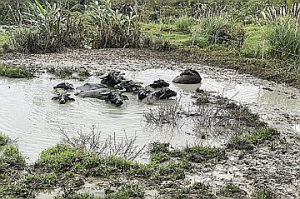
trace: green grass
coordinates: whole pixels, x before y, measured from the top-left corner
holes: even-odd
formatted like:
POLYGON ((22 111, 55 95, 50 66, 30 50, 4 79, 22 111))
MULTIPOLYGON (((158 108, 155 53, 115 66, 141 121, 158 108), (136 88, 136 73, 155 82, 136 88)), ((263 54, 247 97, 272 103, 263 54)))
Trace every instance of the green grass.
POLYGON ((260 128, 256 130, 249 134, 244 134, 236 136, 234 136, 228 141, 227 148, 231 148, 241 150, 251 150, 255 147, 253 146, 264 143, 265 141, 269 141, 273 140, 278 133, 277 132, 277 131, 271 128, 260 128))
POLYGON ((57 183, 57 175, 53 173, 45 173, 41 174, 29 174, 26 178, 24 183, 25 183, 30 187, 35 189, 48 188, 54 187, 57 183))
MULTIPOLYGON (((247 57, 254 58, 261 58, 262 56, 263 42, 266 39, 267 35, 268 30, 269 32, 269 27, 265 26, 262 26, 250 25, 245 27, 245 37, 243 45, 241 51, 241 53, 247 57)), ((268 40, 266 40, 265 47, 265 55, 268 55, 270 52, 270 45, 268 40)))
POLYGON ((194 146, 188 146, 185 148, 181 150, 174 150, 171 154, 171 156, 180 157, 192 162, 199 163, 207 161, 211 159, 225 159, 226 157, 225 151, 222 149, 214 147, 209 147, 201 145, 196 145, 194 146))
POLYGON ((6 145, 8 146, 4 147, 2 153, 0 157, 0 164, 4 165, 4 167, 8 168, 12 168, 21 169, 26 166, 25 158, 22 156, 19 150, 16 146, 12 145, 6 145))
POLYGON ((5 135, 0 133, 0 147, 2 147, 8 144, 10 140, 8 136, 5 135))
POLYGON ((160 38, 163 40, 168 41, 171 43, 170 44, 178 46, 184 46, 192 37, 192 35, 188 33, 189 34, 185 33, 176 31, 176 26, 172 24, 165 24, 145 23, 140 23, 141 25, 141 29, 142 33, 148 36, 153 39, 157 39, 160 38))
POLYGON ((252 195, 252 198, 255 199, 277 199, 279 198, 271 189, 267 188, 257 188, 259 189, 255 189, 252 195))
POLYGON ((242 197, 248 194, 243 190, 238 187, 238 186, 231 184, 227 184, 226 186, 222 187, 218 193, 218 195, 219 195, 230 198, 234 198, 238 199, 239 198, 244 198, 242 197))
POLYGON ((5 46, 8 45, 9 41, 9 36, 7 34, 0 32, 0 53, 3 52, 5 52, 7 50, 5 46))
POLYGON ((28 70, 22 68, 11 66, 6 66, 0 65, 0 76, 3 76, 13 78, 28 78, 33 77, 33 74, 28 70))
MULTIPOLYGON (((207 198, 214 199, 216 198, 212 192, 210 188, 210 186, 200 182, 195 182, 195 183, 191 185, 192 186, 185 188, 183 191, 182 190, 180 195, 189 195, 194 194, 198 196, 200 197, 198 198, 207 198)), ((185 198, 184 196, 183 198, 185 198)))

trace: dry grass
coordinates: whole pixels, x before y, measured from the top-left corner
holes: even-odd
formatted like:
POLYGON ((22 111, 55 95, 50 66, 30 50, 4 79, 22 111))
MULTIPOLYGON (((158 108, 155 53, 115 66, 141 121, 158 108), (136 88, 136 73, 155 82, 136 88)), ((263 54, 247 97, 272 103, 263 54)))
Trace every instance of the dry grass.
POLYGON ((136 136, 131 138, 127 137, 125 132, 125 137, 118 141, 115 133, 111 135, 104 139, 102 139, 100 130, 98 132, 94 126, 93 126, 90 133, 86 134, 82 132, 78 132, 76 136, 70 137, 65 131, 61 129, 61 133, 63 136, 62 142, 70 145, 75 148, 84 150, 88 152, 93 152, 98 154, 104 158, 108 157, 113 156, 121 157, 127 160, 134 160, 142 154, 146 146, 140 147, 136 144, 136 136))

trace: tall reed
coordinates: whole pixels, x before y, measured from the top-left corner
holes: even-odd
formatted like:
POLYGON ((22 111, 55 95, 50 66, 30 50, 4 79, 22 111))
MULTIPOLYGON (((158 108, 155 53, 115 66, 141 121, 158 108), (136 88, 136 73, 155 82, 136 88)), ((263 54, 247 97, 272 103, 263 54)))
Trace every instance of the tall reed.
POLYGON ((288 56, 294 56, 292 54, 298 55, 300 55, 300 30, 296 20, 293 19, 288 17, 284 17, 286 18, 281 18, 276 21, 271 27, 267 35, 267 39, 269 40, 272 50, 273 48, 273 52, 272 54, 277 57, 288 56), (283 53, 279 51, 283 51, 291 54, 283 54, 285 53, 283 53))

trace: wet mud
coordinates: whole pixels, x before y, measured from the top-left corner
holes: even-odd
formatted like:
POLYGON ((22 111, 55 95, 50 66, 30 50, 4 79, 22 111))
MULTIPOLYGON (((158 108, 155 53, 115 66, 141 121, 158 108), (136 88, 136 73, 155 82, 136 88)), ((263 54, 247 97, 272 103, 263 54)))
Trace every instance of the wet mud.
MULTIPOLYGON (((256 78, 245 74, 239 74, 233 70, 207 66, 191 63, 182 63, 176 59, 172 60, 147 50, 107 49, 103 50, 89 50, 71 51, 59 54, 26 55, 22 54, 4 54, 0 56, 0 63, 27 68, 33 70, 39 78, 44 78, 47 71, 68 68, 77 71, 82 68, 88 69, 92 75, 103 74, 111 70, 121 70, 125 72, 127 78, 147 84, 152 82, 154 77, 159 77, 166 80, 170 80, 180 72, 186 69, 193 69, 198 71, 202 77, 202 84, 194 86, 174 85, 179 89, 183 89, 183 95, 188 94, 182 101, 186 100, 190 103, 195 90, 199 87, 207 91, 212 95, 225 97, 241 105, 248 107, 253 113, 257 113, 262 121, 267 123, 271 127, 276 128, 280 133, 280 138, 272 142, 254 148, 251 152, 231 149, 226 149, 228 159, 215 162, 208 162, 197 165, 186 177, 183 181, 175 181, 178 186, 185 187, 194 182, 203 182, 210 185, 215 192, 222 186, 228 183, 232 183, 238 186, 249 194, 257 187, 269 187, 282 198, 300 198, 300 93, 299 89, 256 78)), ((91 179, 82 190, 103 194, 103 190, 99 190, 99 183, 94 183, 91 179)), ((158 192, 163 193, 170 181, 158 186, 147 186, 152 188, 148 190, 150 198, 158 192)), ((16 84, 5 79, 0 83, 6 87, 16 84)), ((47 85, 51 85, 62 80, 49 78, 52 82, 47 85)), ((45 103, 42 97, 34 103, 45 103)), ((53 141, 58 141, 60 137, 56 137, 53 141)), ((218 145, 224 148, 224 142, 218 145)), ((175 139, 187 139, 180 137, 176 137, 175 139)), ((174 140, 175 147, 179 143, 174 140)), ((26 82, 20 82, 25 87, 26 82)), ((143 104, 141 109, 147 109, 143 104)), ((139 111, 133 114, 143 114, 139 111)), ((196 138, 192 137, 186 138, 191 140, 196 138)), ((67 129, 68 124, 64 125, 67 129)))

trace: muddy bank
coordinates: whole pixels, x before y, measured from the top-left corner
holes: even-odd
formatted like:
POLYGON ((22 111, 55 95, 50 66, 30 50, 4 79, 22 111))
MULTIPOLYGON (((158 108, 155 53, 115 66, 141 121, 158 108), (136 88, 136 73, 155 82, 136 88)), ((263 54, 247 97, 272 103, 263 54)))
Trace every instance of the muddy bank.
MULTIPOLYGON (((217 190, 226 183, 232 182, 240 187, 244 190, 250 193, 255 186, 265 186, 273 188, 275 192, 283 198, 299 198, 300 188, 299 174, 300 172, 300 147, 299 130, 297 133, 297 126, 299 126, 299 104, 300 94, 298 89, 255 78, 249 75, 237 74, 237 71, 211 67, 190 63, 183 63, 175 60, 163 59, 162 55, 157 56, 149 51, 133 51, 126 49, 117 49, 113 50, 72 51, 61 54, 31 55, 14 54, 12 55, 7 54, 1 55, 1 62, 32 69, 39 75, 50 69, 58 70, 65 67, 73 69, 86 68, 95 74, 104 72, 114 69, 133 71, 143 71, 154 68, 174 70, 181 70, 189 68, 195 69, 203 75, 203 82, 201 86, 205 86, 205 90, 212 91, 214 95, 223 95, 226 93, 226 97, 234 99, 238 103, 242 104, 250 108, 254 113, 258 113, 261 119, 279 130, 280 134, 280 139, 272 143, 258 147, 250 152, 235 150, 227 150, 228 158, 219 162, 209 162, 198 165, 195 170, 188 175, 182 185, 183 187, 190 182, 189 180, 210 184, 213 190, 217 190), (252 94, 247 93, 247 89, 252 87, 259 88, 258 92, 265 90, 267 95, 257 95, 259 98, 268 98, 264 102, 253 98, 252 94), (242 87, 238 94, 234 88, 230 91, 225 92, 225 88, 218 85, 218 82, 228 82, 226 89, 230 88, 230 83, 234 82, 235 87, 242 87), (216 81, 207 82, 208 78, 216 81), (274 97, 265 97, 269 95, 274 97), (215 87, 221 88, 216 90, 215 87)), ((172 179, 164 183, 168 186, 172 186, 172 179)))

